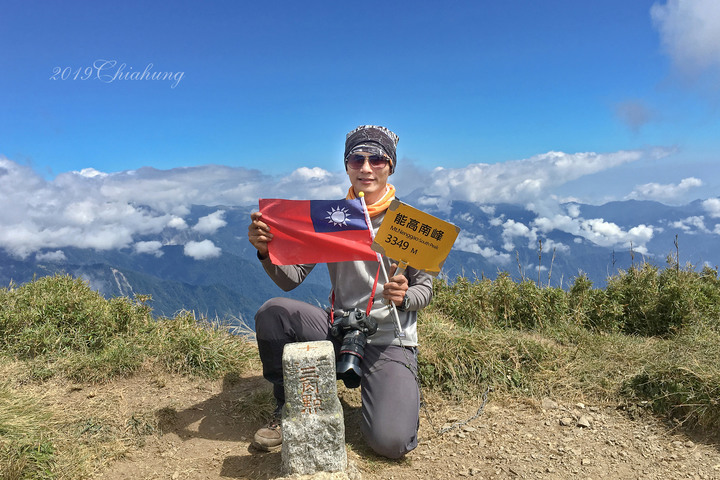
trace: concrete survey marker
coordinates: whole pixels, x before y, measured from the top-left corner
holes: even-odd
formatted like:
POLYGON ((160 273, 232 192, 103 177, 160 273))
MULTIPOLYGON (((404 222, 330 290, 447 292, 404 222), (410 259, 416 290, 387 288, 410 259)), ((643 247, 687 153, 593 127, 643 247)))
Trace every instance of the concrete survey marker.
POLYGON ((330 341, 319 341, 287 344, 284 348, 283 359, 284 386, 286 402, 283 410, 282 423, 283 440, 281 454, 284 474, 308 475, 317 472, 334 472, 345 471, 347 464, 343 410, 337 395, 334 347, 330 341))

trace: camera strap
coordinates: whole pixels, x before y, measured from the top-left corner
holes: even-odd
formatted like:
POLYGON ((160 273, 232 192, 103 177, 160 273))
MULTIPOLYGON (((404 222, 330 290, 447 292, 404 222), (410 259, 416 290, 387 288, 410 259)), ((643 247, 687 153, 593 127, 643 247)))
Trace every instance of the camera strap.
MULTIPOLYGON (((370 316, 378 283, 379 275, 381 268, 380 262, 378 262, 378 269, 376 273, 371 293, 366 310, 366 315, 370 316)), ((334 312, 335 294, 334 289, 331 292, 331 297, 330 320, 330 325, 334 325, 334 312)))

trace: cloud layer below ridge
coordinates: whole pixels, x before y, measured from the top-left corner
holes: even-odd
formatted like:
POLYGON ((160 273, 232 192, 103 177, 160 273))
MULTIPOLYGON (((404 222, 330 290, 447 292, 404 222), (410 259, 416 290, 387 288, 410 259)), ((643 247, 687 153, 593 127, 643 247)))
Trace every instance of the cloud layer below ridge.
MULTIPOLYGON (((0 247, 17 257, 24 258, 36 253, 46 260, 63 260, 62 249, 67 247, 90 248, 99 250, 130 249, 139 254, 161 255, 162 243, 152 236, 168 231, 191 232, 194 237, 183 242, 185 254, 197 259, 213 258, 221 254, 220 249, 203 237, 212 235, 227 224, 221 206, 257 205, 258 198, 343 198, 349 185, 345 171, 330 172, 320 168, 301 167, 287 175, 279 177, 244 168, 215 165, 159 170, 147 167, 136 170, 108 173, 92 169, 63 173, 51 180, 46 180, 31 168, 0 156, 0 203, 5 207, 0 210, 0 247), (187 218, 192 205, 219 206, 218 210, 189 226, 187 218)), ((495 164, 474 164, 458 169, 438 168, 429 172, 414 168, 410 160, 403 160, 404 168, 391 178, 401 192, 408 193, 422 186, 423 195, 444 201, 461 200, 484 204, 507 203, 527 206, 549 219, 534 226, 543 229, 558 222, 566 212, 553 192, 556 188, 573 180, 643 159, 651 161, 672 153, 667 149, 651 149, 639 151, 621 151, 607 154, 551 152, 526 159, 495 164)), ((591 232, 603 226, 601 220, 586 219, 584 224, 571 222, 585 238, 592 240, 591 232)), ((646 184, 636 188, 633 197, 660 192, 670 186, 646 184)), ((697 178, 683 179, 674 190, 686 191, 703 183, 697 178)), ((467 247, 485 255, 490 251, 472 245, 474 239, 462 238, 467 247)), ((706 209, 713 216, 720 210, 711 198, 706 209)), ((634 232, 643 239, 648 232, 634 232)), ((513 235, 508 225, 508 239, 513 235)))

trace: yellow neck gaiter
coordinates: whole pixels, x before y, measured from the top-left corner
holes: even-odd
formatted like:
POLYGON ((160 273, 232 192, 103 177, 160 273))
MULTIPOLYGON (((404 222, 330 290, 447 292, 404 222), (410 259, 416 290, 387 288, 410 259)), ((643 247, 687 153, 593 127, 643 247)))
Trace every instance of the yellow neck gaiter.
MULTIPOLYGON (((395 187, 390 184, 386 184, 386 191, 382 198, 376 202, 372 204, 368 204, 367 207, 369 215, 372 218, 386 211, 389 206, 391 202, 395 197, 395 187)), ((351 185, 346 198, 349 199, 353 199, 357 198, 353 189, 351 185)))

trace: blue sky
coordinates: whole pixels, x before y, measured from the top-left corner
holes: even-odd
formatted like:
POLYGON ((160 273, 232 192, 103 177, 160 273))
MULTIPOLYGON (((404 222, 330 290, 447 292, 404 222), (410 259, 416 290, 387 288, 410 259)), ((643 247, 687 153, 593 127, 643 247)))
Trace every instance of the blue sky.
POLYGON ((210 164, 254 166, 273 173, 288 172, 302 165, 337 169, 344 133, 360 123, 386 124, 401 135, 401 154, 425 166, 461 167, 476 162, 494 163, 525 158, 552 150, 571 153, 588 151, 605 152, 654 146, 681 146, 689 160, 713 159, 718 150, 716 106, 698 90, 678 78, 649 11, 654 1, 567 2, 366 2, 355 7, 333 2, 175 2, 172 7, 160 2, 6 2, 0 21, 3 113, 0 119, 0 152, 10 159, 31 164, 46 175, 89 167, 107 172, 150 166, 164 168, 210 164), (185 73, 173 89, 171 81, 98 80, 94 65, 99 59, 118 62, 102 74, 139 71, 185 73), (618 112, 625 107, 640 109, 639 125, 629 125, 618 112), (70 80, 50 80, 54 68, 70 68, 70 80), (83 81, 88 67, 93 74, 83 81))
MULTIPOLYGON (((720 4, 714 0, 497 1, 447 2, 247 2, 243 1, 177 2, 65 2, 5 0, 0 17, 0 168, 15 173, 14 185, 74 198, 67 190, 94 177, 98 193, 114 188, 133 189, 123 178, 156 179, 149 190, 166 193, 163 205, 173 203, 172 195, 183 188, 211 190, 194 196, 183 193, 184 202, 226 203, 255 201, 259 196, 309 197, 341 194, 347 187, 341 161, 345 133, 360 124, 384 124, 400 135, 398 172, 392 179, 405 190, 427 186, 428 193, 482 202, 511 201, 534 203, 547 198, 595 203, 633 198, 679 203, 716 197, 720 183, 720 94, 720 4), (122 76, 143 73, 170 74, 168 80, 137 80, 122 76), (161 185, 174 184, 167 193, 161 185)), ((17 202, 7 188, 0 202, 17 202)), ((122 194, 123 198, 143 197, 147 192, 122 194)))

